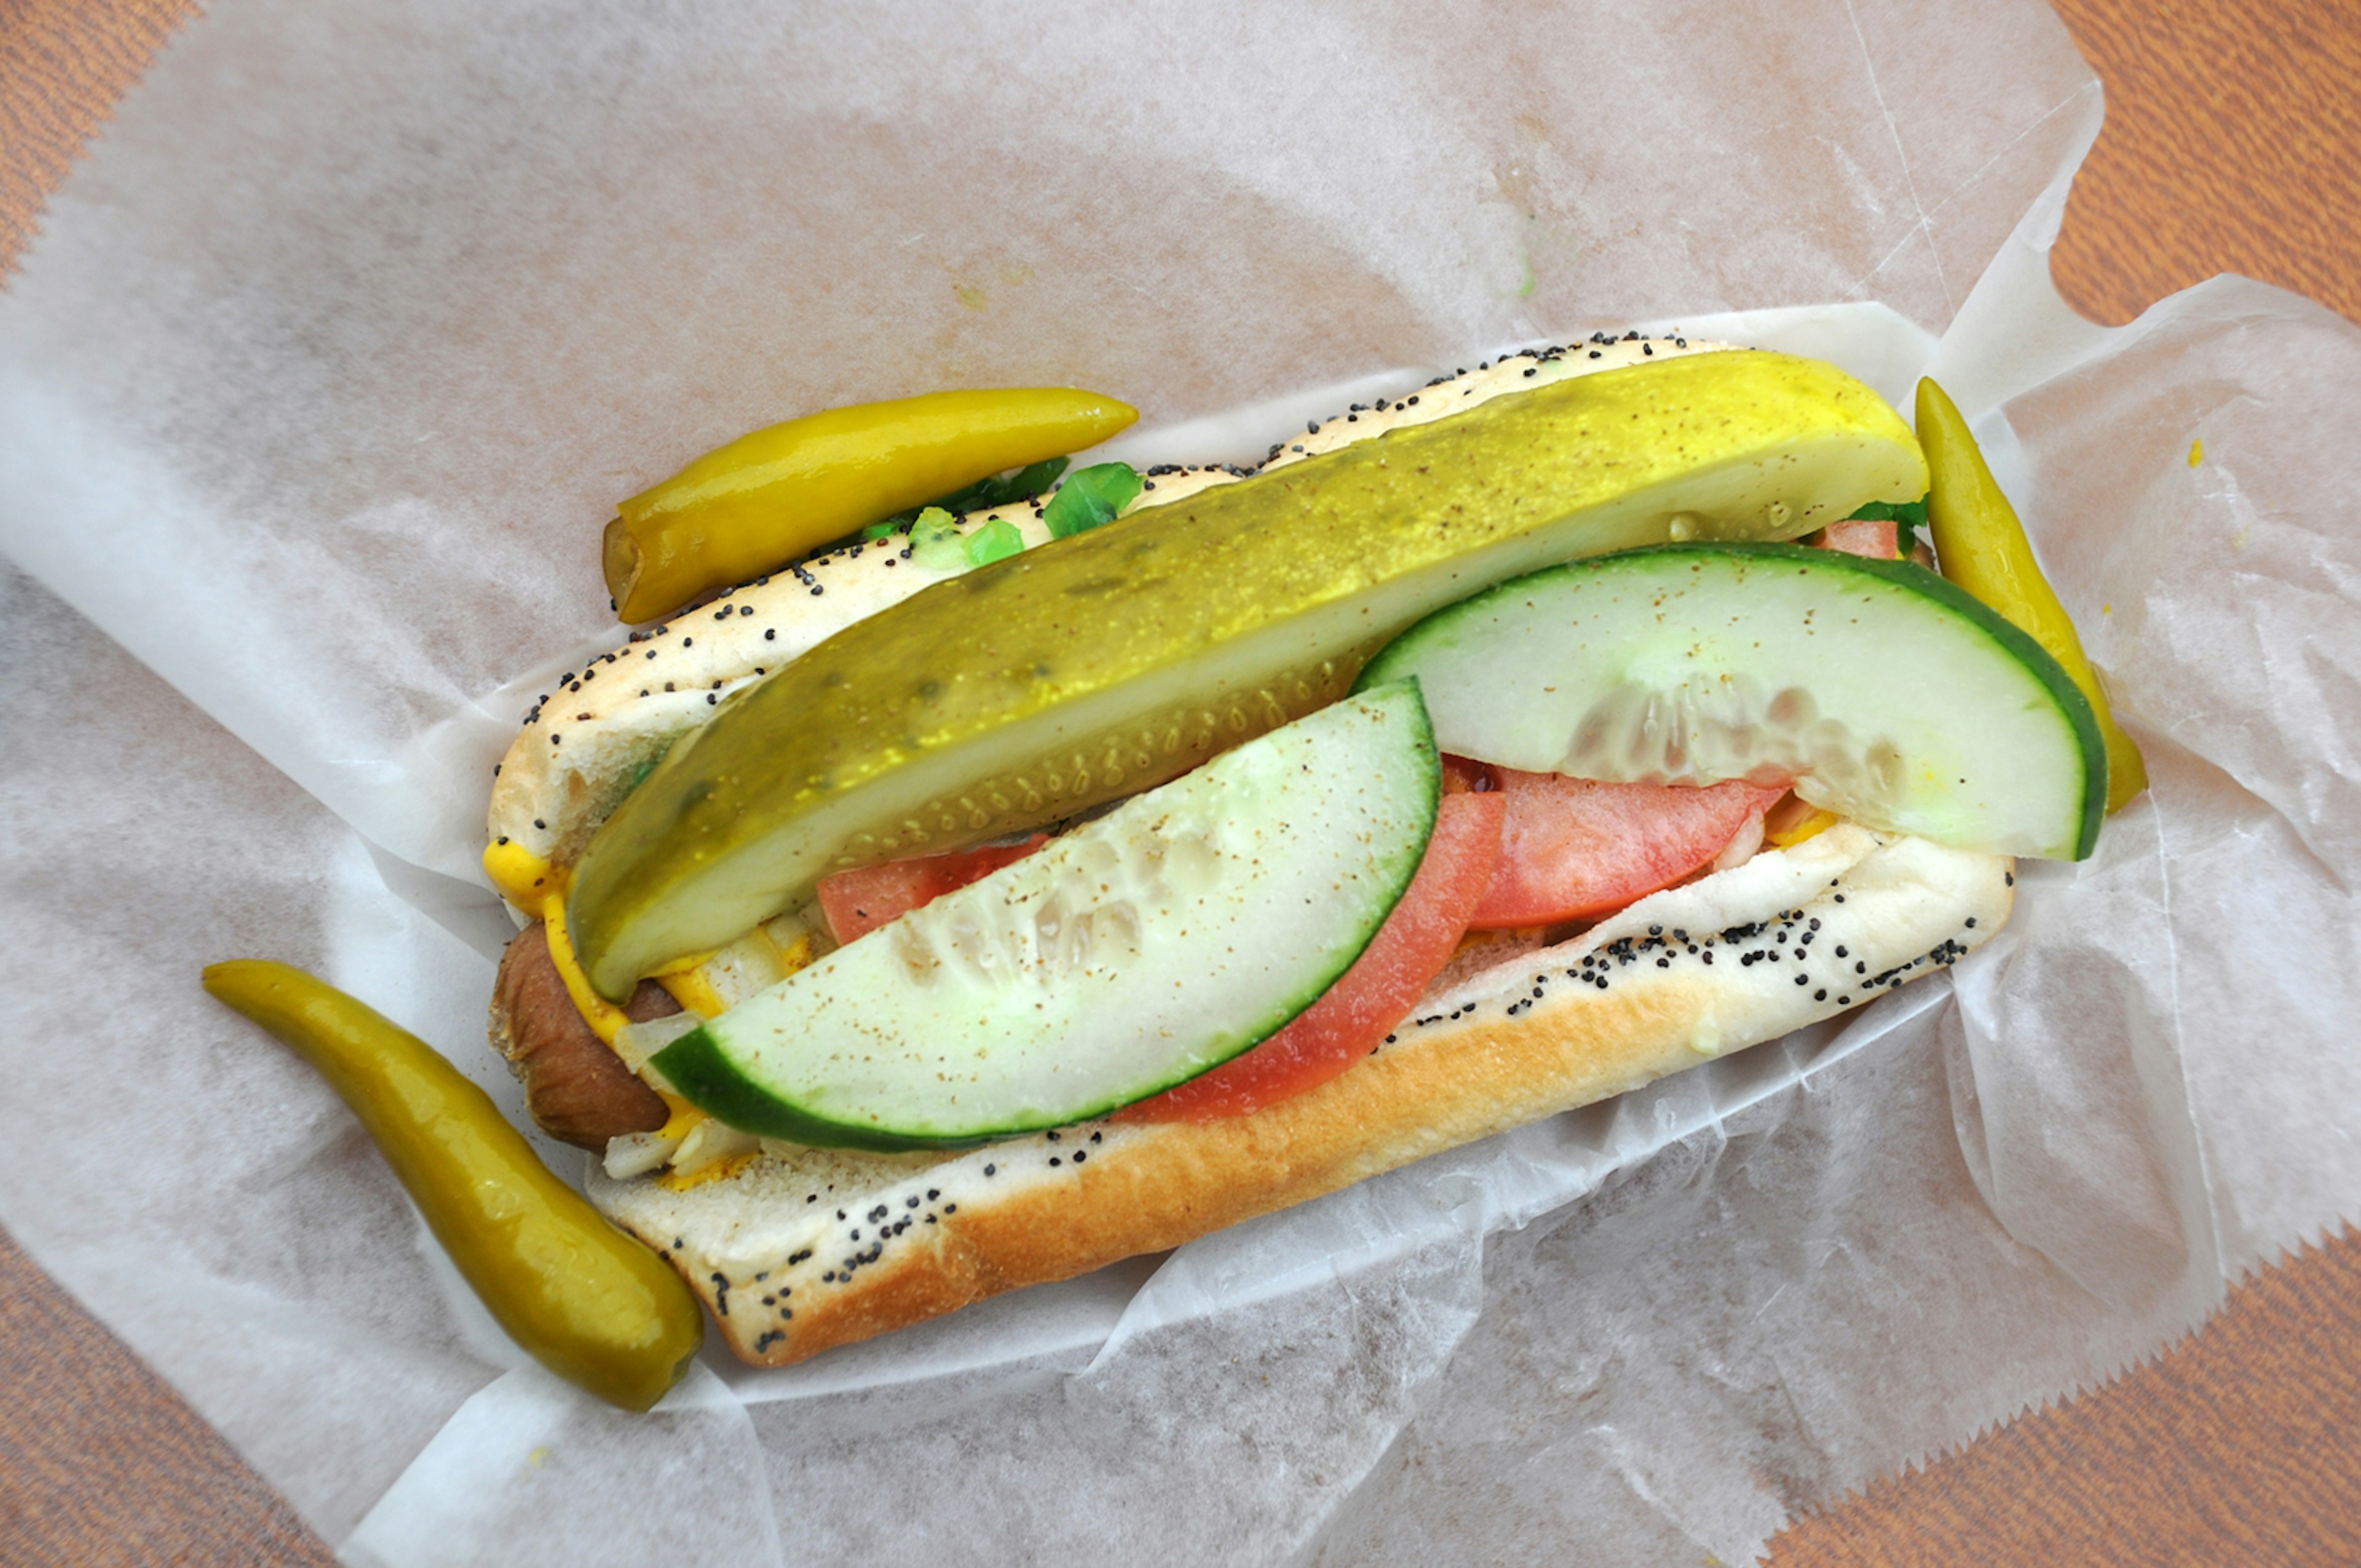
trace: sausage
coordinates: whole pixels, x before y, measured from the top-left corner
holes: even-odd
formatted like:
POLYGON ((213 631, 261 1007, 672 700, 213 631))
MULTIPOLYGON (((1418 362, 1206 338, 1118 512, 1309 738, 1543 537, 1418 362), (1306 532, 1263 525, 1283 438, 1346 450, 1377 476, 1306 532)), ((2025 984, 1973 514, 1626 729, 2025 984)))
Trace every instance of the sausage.
MULTIPOLYGON (((582 1017, 554 965, 544 927, 537 922, 508 944, 499 969, 491 1008, 491 1038, 525 1090, 528 1108, 536 1124, 553 1137, 602 1154, 609 1138, 629 1133, 655 1131, 669 1119, 664 1101, 633 1073, 582 1017)), ((633 1022, 644 1022, 682 1010, 661 986, 643 980, 622 1009, 633 1022)))

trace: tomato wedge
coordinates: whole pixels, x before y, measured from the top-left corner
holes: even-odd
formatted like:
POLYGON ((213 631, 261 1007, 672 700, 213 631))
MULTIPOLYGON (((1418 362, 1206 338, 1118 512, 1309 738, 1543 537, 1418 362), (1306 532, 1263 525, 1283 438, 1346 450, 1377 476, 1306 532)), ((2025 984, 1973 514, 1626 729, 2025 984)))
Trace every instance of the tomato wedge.
POLYGON ((819 883, 818 892, 824 916, 840 946, 1032 853, 1047 842, 1047 835, 1037 833, 1020 844, 987 847, 940 855, 909 858, 829 875, 819 883))
POLYGON ((1499 867, 1468 927, 1479 930, 1540 926, 1603 916, 1665 887, 1710 863, 1752 816, 1781 797, 1786 787, 1730 781, 1705 787, 1645 784, 1612 784, 1495 767, 1491 773, 1507 805, 1499 867))
POLYGON ((1829 524, 1823 532, 1820 542, 1824 548, 1867 557, 1893 560, 1897 556, 1898 527, 1892 520, 1852 519, 1829 524))
POLYGON ((1119 1122, 1212 1121, 1246 1113, 1306 1091, 1337 1076, 1370 1051, 1408 1014, 1430 982, 1451 959, 1467 927, 1467 919, 1490 883, 1500 848, 1506 797, 1499 794, 1455 792, 1443 796, 1433 835, 1412 883, 1358 959, 1316 1003, 1259 1045, 1210 1072, 1116 1113, 1119 1122))

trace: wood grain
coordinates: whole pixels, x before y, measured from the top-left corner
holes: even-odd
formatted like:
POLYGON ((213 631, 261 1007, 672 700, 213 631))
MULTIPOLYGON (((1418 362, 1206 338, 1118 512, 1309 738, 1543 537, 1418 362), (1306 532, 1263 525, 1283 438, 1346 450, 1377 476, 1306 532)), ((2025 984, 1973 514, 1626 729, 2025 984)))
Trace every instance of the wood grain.
POLYGON ((1828 1512, 1793 1523, 1771 1542, 1768 1568, 1883 1568, 1969 1563, 2004 1564, 2350 1564, 2361 1563, 2361 1242, 2348 1233, 2244 1284, 2205 1329, 2136 1372, 2070 1403, 2018 1420, 1922 1471, 1878 1483, 1828 1512))
POLYGON ((109 1568, 113 1565, 235 1563, 290 1568, 327 1568, 334 1559, 307 1526, 204 1420, 0 1233, 0 1563, 16 1568, 109 1568))
MULTIPOLYGON (((2344 1234, 2240 1287, 2205 1331, 2102 1391, 2026 1418, 1951 1456, 1793 1525, 1772 1542, 1772 1568, 1981 1563, 2361 1563, 2361 1239, 2344 1234)), ((2361 0, 2216 0, 2208 4, 2058 0, 2061 16, 2107 86, 2107 126, 2075 186, 2053 261, 2061 291, 2084 314, 2118 323, 2163 295, 2226 269, 2282 284, 2361 321, 2361 0)), ((328 1551, 172 1391, 0 1235, 0 1562, 9 1565, 243 1563, 329 1565, 328 1551)), ((182 0, 0 0, 0 274, 34 233, 39 208, 112 105, 194 6, 182 0)))
POLYGON ((0 279, 5 277, 35 231, 38 213, 111 107, 145 71, 166 38, 199 8, 186 0, 7 0, 0 5, 0 279))
POLYGON ((2307 295, 2361 322, 2361 5, 2354 0, 2053 0, 2063 20, 2104 83, 2105 127, 2074 184, 2052 264, 2062 294, 2081 313, 2119 325, 2156 300, 2224 271, 2241 272, 2307 295))

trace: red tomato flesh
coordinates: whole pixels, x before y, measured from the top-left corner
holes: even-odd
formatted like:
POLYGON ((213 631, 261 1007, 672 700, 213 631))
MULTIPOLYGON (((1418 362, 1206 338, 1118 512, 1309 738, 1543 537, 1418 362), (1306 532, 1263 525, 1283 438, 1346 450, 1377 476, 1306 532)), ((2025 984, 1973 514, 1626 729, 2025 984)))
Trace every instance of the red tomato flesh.
POLYGON ((1824 548, 1867 557, 1890 560, 1897 557, 1898 525, 1893 521, 1849 520, 1828 525, 1823 532, 1821 543, 1824 548))
POLYGON ((1456 949, 1474 909, 1492 882, 1508 797, 1497 793, 1454 792, 1442 796, 1435 828, 1412 883, 1358 959, 1317 1002, 1261 1044, 1203 1075, 1116 1113, 1126 1122, 1213 1121, 1246 1113, 1307 1091, 1336 1077, 1367 1054, 1406 1016, 1456 949))
POLYGON ((1485 896, 1468 923, 1471 929, 1487 930, 1541 926, 1604 916, 1677 882, 1711 862, 1751 817, 1778 799, 1786 787, 1730 781, 1705 787, 1645 784, 1612 784, 1496 767, 1490 770, 1507 806, 1499 865, 1485 896))
POLYGON ((821 880, 818 891, 824 916, 836 941, 840 945, 1028 855, 1047 842, 1047 835, 1036 834, 1021 844, 988 847, 946 854, 912 858, 832 874, 821 880))
MULTIPOLYGON (((1411 884, 1358 959, 1316 1003, 1260 1045, 1211 1072, 1116 1113, 1122 1122, 1211 1121, 1247 1113, 1317 1088, 1367 1055, 1406 1016, 1470 931, 1532 927, 1605 915, 1678 881, 1709 864, 1752 817, 1779 799, 1786 785, 1730 782, 1708 787, 1603 784, 1448 758, 1436 826, 1411 884)), ((1037 834, 1021 844, 909 859, 830 875, 818 887, 823 913, 838 942, 845 943, 1037 850, 1048 839, 1037 834)))

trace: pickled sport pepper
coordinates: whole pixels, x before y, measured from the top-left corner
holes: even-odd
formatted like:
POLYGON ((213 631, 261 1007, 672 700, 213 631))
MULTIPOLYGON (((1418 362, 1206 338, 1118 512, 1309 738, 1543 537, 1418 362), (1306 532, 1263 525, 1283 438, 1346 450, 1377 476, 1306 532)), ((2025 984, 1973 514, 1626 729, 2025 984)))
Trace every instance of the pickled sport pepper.
POLYGON ((212 965, 203 972, 206 991, 287 1043, 322 1073, 360 1120, 461 1273, 510 1336, 552 1371, 619 1407, 644 1411, 678 1380, 701 1343, 704 1315, 688 1288, 664 1261, 601 1218, 582 1197, 554 1176, 487 1094, 425 1043, 357 1001, 293 967, 243 959, 212 965))
POLYGON ((2108 754, 2108 811, 2117 810, 2147 786, 2144 764, 2136 744, 2114 720, 2096 673, 2086 657, 2074 627, 2035 558, 2016 512, 1994 479, 1962 415, 1938 384, 1929 378, 1919 381, 1916 400, 1916 432, 1929 468, 1928 518, 1940 572, 2037 640, 2061 665, 2092 704, 2108 754))
POLYGON ((882 517, 935 499, 990 475, 1093 445, 1137 421, 1137 410, 1104 394, 1071 389, 1004 389, 950 391, 829 410, 752 433, 698 458, 670 478, 620 503, 604 538, 604 573, 621 621, 637 622, 664 615, 708 590, 754 577, 882 517))

